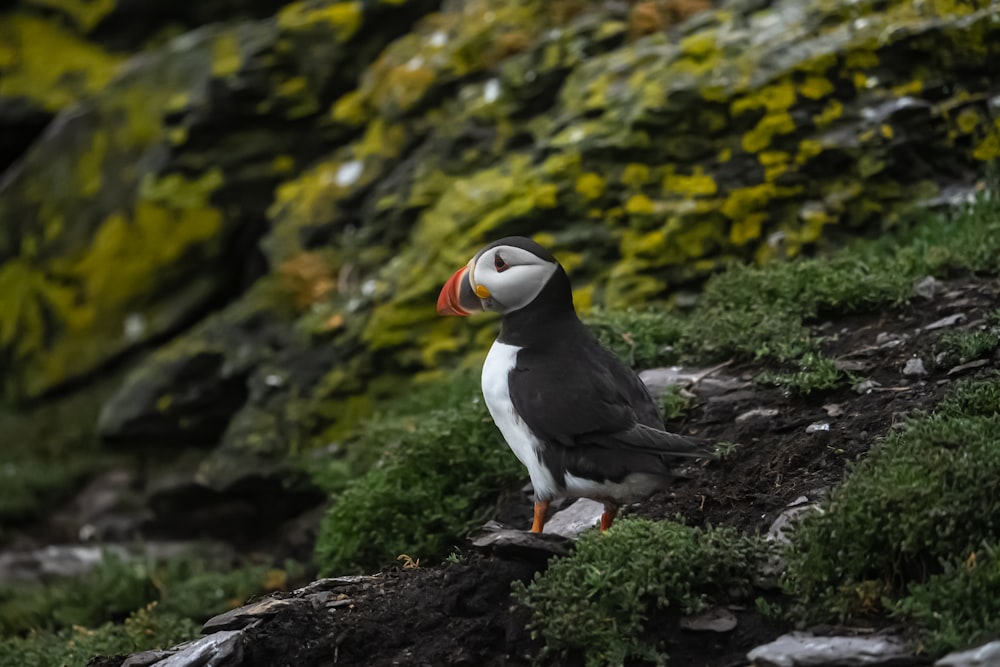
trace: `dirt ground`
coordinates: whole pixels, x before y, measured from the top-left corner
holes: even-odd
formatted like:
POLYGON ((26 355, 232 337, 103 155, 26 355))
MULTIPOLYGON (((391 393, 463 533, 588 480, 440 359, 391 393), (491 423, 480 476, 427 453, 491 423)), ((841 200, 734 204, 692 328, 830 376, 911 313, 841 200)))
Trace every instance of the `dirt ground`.
MULTIPOLYGON (((695 404, 682 422, 669 424, 670 428, 740 445, 722 461, 699 468, 668 491, 624 513, 658 520, 681 514, 690 525, 728 525, 750 533, 765 531, 782 510, 801 495, 816 499, 843 477, 848 463, 862 459, 869 447, 913 410, 931 409, 954 381, 1000 365, 995 358, 976 369, 953 371, 955 363, 935 364, 939 333, 974 329, 997 307, 1000 285, 966 280, 944 284, 934 299, 919 299, 898 310, 813 323, 824 337, 823 349, 860 377, 878 383, 868 392, 850 387, 799 397, 749 383, 760 367, 731 365, 712 375, 729 388, 723 393, 694 386, 695 404), (905 378, 901 370, 913 356, 922 357, 928 375, 905 378), (954 325, 926 331, 926 326, 957 313, 962 315, 954 325), (770 416, 742 416, 756 409, 777 411, 770 416), (806 431, 813 424, 829 424, 829 430, 806 431)), ((540 564, 473 554, 463 562, 385 572, 376 581, 349 592, 353 603, 323 622, 329 624, 323 659, 269 655, 252 664, 427 665, 526 665, 537 648, 525 629, 526 615, 508 601, 511 581, 529 579, 540 564)), ((673 664, 718 667, 746 665, 746 651, 791 629, 767 620, 751 606, 735 610, 739 625, 728 633, 681 631, 676 614, 655 614, 646 625, 649 636, 663 642, 673 664)), ((525 530, 531 522, 527 502, 512 492, 499 512, 502 518, 525 530)))

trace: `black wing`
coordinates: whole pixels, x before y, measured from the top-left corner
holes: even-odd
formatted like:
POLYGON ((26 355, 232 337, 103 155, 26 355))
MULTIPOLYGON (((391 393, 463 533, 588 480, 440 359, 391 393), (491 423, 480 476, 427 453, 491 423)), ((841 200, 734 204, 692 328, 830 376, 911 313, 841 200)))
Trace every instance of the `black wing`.
POLYGON ((531 430, 543 441, 567 446, 594 446, 638 451, 668 456, 705 456, 707 452, 703 444, 696 440, 664 431, 657 406, 639 378, 612 353, 589 338, 582 350, 577 345, 571 350, 562 347, 542 349, 525 348, 518 352, 517 364, 509 376, 511 399, 517 412, 531 430))

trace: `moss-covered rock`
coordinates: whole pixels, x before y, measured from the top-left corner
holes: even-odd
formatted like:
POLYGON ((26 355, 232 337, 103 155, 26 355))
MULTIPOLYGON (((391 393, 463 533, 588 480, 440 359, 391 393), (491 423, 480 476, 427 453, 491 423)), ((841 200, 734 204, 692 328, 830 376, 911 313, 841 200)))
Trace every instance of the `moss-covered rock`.
POLYGON ((635 39, 626 17, 604 3, 578 3, 572 12, 557 15, 528 2, 495 10, 496 33, 486 39, 476 18, 434 14, 376 59, 356 90, 338 99, 330 112, 335 121, 362 127, 360 138, 277 190, 269 252, 280 259, 302 251, 318 238, 343 250, 344 289, 330 298, 330 309, 346 320, 347 340, 408 374, 430 372, 441 364, 474 364, 490 339, 493 322, 461 323, 437 317, 430 305, 444 279, 486 241, 511 233, 530 234, 554 249, 574 278, 578 306, 628 307, 670 297, 674 290, 699 281, 731 260, 764 261, 794 257, 831 238, 890 226, 917 203, 938 200, 974 186, 963 174, 980 174, 993 155, 997 84, 990 65, 996 55, 997 8, 990 2, 921 4, 899 1, 876 9, 868 2, 847 10, 836 3, 777 3, 765 12, 743 2, 693 18, 674 32, 635 39), (525 17, 549 29, 511 26, 525 17), (496 50, 512 34, 518 48, 496 50))
POLYGON ((0 241, 0 358, 5 366, 4 395, 13 401, 31 398, 93 369, 122 352, 183 324, 215 298, 238 286, 252 243, 263 230, 260 217, 274 184, 302 163, 346 136, 344 128, 323 123, 318 110, 354 84, 361 66, 432 4, 416 0, 396 5, 340 3, 330 12, 301 3, 289 5, 275 20, 194 31, 137 60, 116 81, 60 119, 0 185, 0 218, 5 222, 0 241))

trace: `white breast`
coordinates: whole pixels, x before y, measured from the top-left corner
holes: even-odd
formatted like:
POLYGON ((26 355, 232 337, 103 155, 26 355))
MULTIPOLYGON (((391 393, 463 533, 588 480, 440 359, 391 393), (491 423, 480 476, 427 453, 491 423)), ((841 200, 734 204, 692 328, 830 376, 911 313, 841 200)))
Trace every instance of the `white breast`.
POLYGON ((486 404, 495 423, 516 456, 528 470, 537 499, 551 499, 558 495, 558 490, 554 479, 548 469, 541 463, 538 453, 543 445, 516 413, 510 397, 508 378, 510 371, 516 366, 517 354, 520 348, 497 341, 493 344, 483 366, 482 379, 482 389, 486 404))

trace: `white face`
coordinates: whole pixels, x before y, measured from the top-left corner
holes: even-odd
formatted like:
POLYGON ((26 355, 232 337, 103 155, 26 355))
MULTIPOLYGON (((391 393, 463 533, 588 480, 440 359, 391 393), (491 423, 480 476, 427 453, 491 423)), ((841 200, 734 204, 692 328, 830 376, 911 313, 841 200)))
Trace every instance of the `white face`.
POLYGON ((472 261, 469 273, 469 279, 480 300, 484 310, 503 314, 519 310, 533 301, 538 295, 558 266, 556 263, 547 261, 528 251, 517 247, 500 245, 484 251, 472 261))

